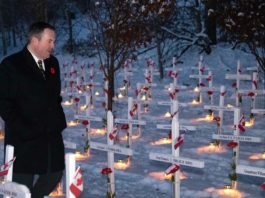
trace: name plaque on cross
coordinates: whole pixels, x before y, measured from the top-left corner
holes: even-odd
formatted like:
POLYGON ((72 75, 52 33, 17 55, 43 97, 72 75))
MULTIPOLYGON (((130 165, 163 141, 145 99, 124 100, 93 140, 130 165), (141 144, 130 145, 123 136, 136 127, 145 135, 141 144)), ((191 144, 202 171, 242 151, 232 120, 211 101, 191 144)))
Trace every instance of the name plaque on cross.
POLYGON ((93 116, 81 115, 75 115, 74 118, 76 119, 83 120, 98 121, 102 121, 102 118, 93 116))
POLYGON ((90 146, 92 150, 93 149, 104 151, 110 151, 115 153, 120 154, 131 156, 132 156, 133 153, 132 150, 133 149, 125 148, 115 145, 109 145, 101 143, 95 142, 90 142, 90 146))
MULTIPOLYGON (((194 126, 188 126, 180 125, 180 130, 183 130, 196 131, 196 127, 194 126)), ((166 129, 170 130, 171 129, 171 125, 158 124, 157 127, 159 129, 163 129, 168 130, 166 129)))
POLYGON ((233 111, 236 109, 233 107, 223 107, 211 105, 204 105, 204 109, 219 110, 229 111, 233 111))
POLYGON ((245 136, 241 136, 225 135, 213 134, 213 139, 226 140, 230 140, 230 141, 232 140, 246 142, 254 142, 259 143, 263 141, 263 139, 258 137, 245 136))
POLYGON ((249 166, 243 165, 237 165, 236 170, 237 173, 247 175, 259 177, 261 177, 265 178, 265 169, 263 168, 249 166))
POLYGON ((225 77, 225 79, 234 80, 238 78, 238 79, 243 80, 251 80, 251 76, 247 74, 239 74, 241 75, 233 74, 226 74, 225 77))
POLYGON ((142 125, 146 125, 146 121, 141 120, 137 120, 123 119, 117 119, 119 118, 115 119, 115 123, 126 124, 142 125))
POLYGON ((169 154, 151 153, 150 152, 149 157, 152 161, 153 160, 164 162, 172 163, 176 163, 181 165, 190 166, 188 167, 204 168, 204 162, 202 161, 192 159, 181 157, 175 157, 169 154))

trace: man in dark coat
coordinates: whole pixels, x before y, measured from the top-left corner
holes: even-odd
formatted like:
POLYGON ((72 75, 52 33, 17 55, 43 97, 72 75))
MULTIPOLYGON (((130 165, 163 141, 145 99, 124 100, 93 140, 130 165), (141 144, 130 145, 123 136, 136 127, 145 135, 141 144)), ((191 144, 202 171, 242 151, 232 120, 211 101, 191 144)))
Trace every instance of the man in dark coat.
POLYGON ((61 104, 62 99, 60 95, 61 84, 60 79, 60 73, 58 60, 51 54, 54 48, 55 36, 55 28, 46 22, 38 22, 31 25, 28 35, 28 42, 24 49, 19 52, 5 58, 0 65, 0 115, 5 122, 5 145, 13 145, 16 159, 13 168, 13 181, 26 185, 30 190, 33 198, 42 198, 53 190, 62 177, 65 166, 64 161, 64 146, 62 136, 62 132, 66 127, 66 122, 64 113, 61 104))

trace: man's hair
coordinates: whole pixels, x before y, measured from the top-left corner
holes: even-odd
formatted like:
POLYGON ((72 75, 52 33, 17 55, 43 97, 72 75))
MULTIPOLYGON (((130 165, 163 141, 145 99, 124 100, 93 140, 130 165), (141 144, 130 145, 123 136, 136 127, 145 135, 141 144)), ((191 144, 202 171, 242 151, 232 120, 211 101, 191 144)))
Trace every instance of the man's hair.
POLYGON ((28 42, 30 42, 30 41, 33 36, 38 38, 40 39, 41 37, 42 32, 43 34, 44 29, 50 29, 54 31, 55 31, 55 30, 54 26, 51 25, 45 22, 41 22, 43 21, 39 22, 36 22, 30 25, 28 33, 28 42))

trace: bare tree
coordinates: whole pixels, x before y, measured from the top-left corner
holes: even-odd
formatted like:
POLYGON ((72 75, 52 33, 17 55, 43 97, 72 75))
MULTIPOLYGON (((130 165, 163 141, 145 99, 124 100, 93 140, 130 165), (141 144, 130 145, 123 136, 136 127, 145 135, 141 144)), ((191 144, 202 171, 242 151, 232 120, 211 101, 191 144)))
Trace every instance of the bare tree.
POLYGON ((235 43, 235 47, 240 46, 241 43, 247 44, 251 53, 255 56, 258 63, 263 72, 265 73, 265 11, 264 13, 265 6, 265 2, 262 0, 247 0, 249 1, 242 0, 224 1, 218 0, 218 21, 230 41, 235 43))
POLYGON ((150 43, 154 35, 151 30, 150 21, 152 19, 153 13, 159 11, 163 14, 164 10, 159 10, 154 2, 146 0, 142 1, 129 1, 107 0, 97 1, 93 4, 91 4, 88 13, 91 20, 89 25, 93 40, 95 46, 100 60, 105 78, 109 80, 109 86, 108 109, 112 111, 112 99, 115 94, 114 91, 115 83, 114 81, 115 73, 122 65, 127 58, 139 47, 148 43, 150 43))

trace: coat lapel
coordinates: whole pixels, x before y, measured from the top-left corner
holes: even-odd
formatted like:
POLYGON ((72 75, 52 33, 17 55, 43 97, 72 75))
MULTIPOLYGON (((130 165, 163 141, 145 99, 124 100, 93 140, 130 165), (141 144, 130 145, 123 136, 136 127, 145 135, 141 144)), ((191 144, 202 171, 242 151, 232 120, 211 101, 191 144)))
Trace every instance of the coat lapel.
POLYGON ((31 73, 36 77, 40 79, 46 80, 43 77, 43 76, 39 68, 38 67, 38 66, 31 54, 26 47, 25 47, 22 52, 25 59, 25 64, 22 64, 26 66, 24 67, 26 70, 30 70, 31 73))

